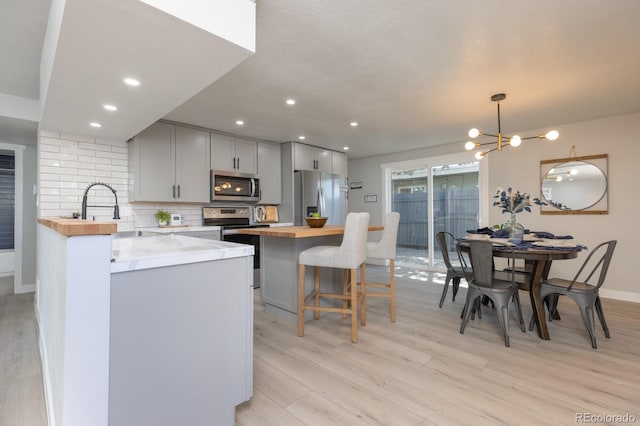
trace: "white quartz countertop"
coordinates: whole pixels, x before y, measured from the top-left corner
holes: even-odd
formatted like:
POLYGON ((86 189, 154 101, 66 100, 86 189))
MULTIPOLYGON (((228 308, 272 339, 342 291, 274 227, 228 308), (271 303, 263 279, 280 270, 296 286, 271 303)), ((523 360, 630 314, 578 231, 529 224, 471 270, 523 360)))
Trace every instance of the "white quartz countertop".
POLYGON ((184 264, 254 255, 254 246, 248 245, 169 234, 165 235, 112 239, 112 252, 111 273, 115 273, 184 264))
POLYGON ((195 232, 218 231, 222 228, 219 226, 181 226, 179 227, 142 227, 136 228, 136 230, 143 231, 147 231, 157 233, 167 234, 185 232, 195 232))

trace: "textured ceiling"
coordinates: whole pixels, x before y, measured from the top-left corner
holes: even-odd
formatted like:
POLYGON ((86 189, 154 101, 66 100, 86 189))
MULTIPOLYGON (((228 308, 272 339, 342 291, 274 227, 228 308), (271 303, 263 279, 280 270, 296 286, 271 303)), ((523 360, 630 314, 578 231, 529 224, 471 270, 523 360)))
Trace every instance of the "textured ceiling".
MULTIPOLYGON (((307 143, 338 149, 350 145, 349 157, 353 158, 463 141, 469 127, 475 126, 490 132, 496 128, 495 105, 489 99, 493 93, 505 92, 508 96, 501 106, 504 132, 534 129, 640 111, 640 57, 637 46, 640 39, 640 0, 540 0, 535 2, 446 0, 358 0, 342 1, 258 0, 256 53, 164 118, 257 138, 283 142, 305 135, 307 143), (298 103, 289 108, 283 101, 292 96, 298 103), (245 121, 243 128, 235 125, 237 118, 245 121), (354 120, 361 124, 354 129, 348 125, 354 120)), ((34 52, 42 47, 40 20, 14 24, 11 40, 25 40, 19 44, 7 41, 7 29, 0 26, 0 46, 8 59, 20 56, 19 72, 0 69, 0 92, 30 98, 39 92, 28 75, 40 63, 33 63, 34 52)), ((49 7, 45 0, 2 1, 2 10, 17 3, 49 7)), ((153 54, 173 55, 172 51, 153 50, 153 54)), ((14 22, 5 15, 0 24, 14 22)), ((186 50, 189 46, 189 39, 181 41, 186 50)))

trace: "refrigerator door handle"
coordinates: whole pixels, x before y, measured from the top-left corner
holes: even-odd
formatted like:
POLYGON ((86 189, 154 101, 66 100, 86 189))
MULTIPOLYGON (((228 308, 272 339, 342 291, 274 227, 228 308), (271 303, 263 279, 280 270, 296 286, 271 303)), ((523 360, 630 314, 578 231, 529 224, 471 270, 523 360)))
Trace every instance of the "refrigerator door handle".
POLYGON ((318 207, 318 211, 320 215, 324 217, 326 212, 325 211, 325 201, 323 191, 321 187, 318 190, 318 204, 317 202, 318 207))

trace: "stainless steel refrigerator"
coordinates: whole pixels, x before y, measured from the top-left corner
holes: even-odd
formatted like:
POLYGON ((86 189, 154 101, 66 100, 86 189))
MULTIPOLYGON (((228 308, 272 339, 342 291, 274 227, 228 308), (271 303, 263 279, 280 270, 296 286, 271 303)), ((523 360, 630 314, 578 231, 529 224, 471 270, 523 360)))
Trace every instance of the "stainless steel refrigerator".
POLYGON ((328 217, 327 224, 336 225, 344 225, 345 219, 347 212, 347 196, 348 192, 340 185, 340 178, 336 175, 314 171, 295 171, 294 176, 294 206, 295 210, 294 221, 296 226, 305 225, 304 217, 309 216, 316 211, 322 216, 328 217))

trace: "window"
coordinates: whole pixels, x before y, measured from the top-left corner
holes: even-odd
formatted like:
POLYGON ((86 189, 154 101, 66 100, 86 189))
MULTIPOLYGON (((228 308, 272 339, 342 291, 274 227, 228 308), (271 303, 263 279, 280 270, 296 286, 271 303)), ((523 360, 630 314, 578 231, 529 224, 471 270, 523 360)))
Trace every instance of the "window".
POLYGON ((0 153, 0 250, 14 250, 14 228, 15 206, 15 157, 12 155, 0 153))

